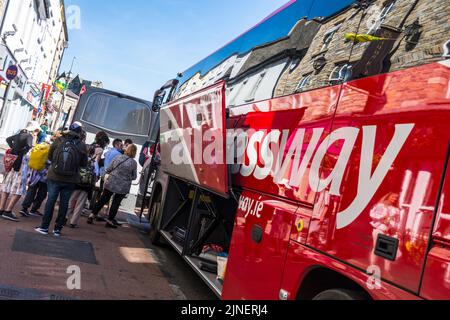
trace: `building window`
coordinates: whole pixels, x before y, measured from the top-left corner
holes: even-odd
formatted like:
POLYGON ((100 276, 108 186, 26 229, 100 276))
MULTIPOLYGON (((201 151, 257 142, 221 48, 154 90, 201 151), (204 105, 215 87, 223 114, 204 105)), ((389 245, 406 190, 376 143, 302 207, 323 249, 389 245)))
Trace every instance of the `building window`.
POLYGON ((312 76, 312 74, 308 74, 310 75, 305 75, 301 80, 298 85, 296 89, 296 92, 301 92, 305 90, 305 88, 311 84, 312 76))
POLYGON ((369 29, 368 34, 375 34, 375 33, 381 26, 384 22, 388 15, 393 9, 396 1, 391 1, 384 5, 384 6, 380 13, 373 19, 374 21, 372 25, 369 29))
POLYGON ((293 60, 292 61, 289 67, 289 73, 290 73, 296 69, 300 63, 300 58, 297 58, 293 60))
POLYGON ((251 102, 255 100, 256 93, 260 86, 262 82, 266 75, 266 70, 265 70, 259 74, 255 83, 251 90, 245 99, 245 102, 251 102))
POLYGON ((351 64, 347 63, 343 63, 336 66, 331 73, 329 80, 331 85, 335 84, 340 83, 349 79, 351 72, 351 64))
POLYGON ((444 52, 443 57, 448 58, 450 58, 450 40, 448 41, 444 44, 444 52))
POLYGON ((321 51, 324 51, 328 49, 331 42, 333 38, 336 33, 340 28, 342 24, 342 23, 335 26, 326 32, 325 37, 324 35, 323 45, 321 51))

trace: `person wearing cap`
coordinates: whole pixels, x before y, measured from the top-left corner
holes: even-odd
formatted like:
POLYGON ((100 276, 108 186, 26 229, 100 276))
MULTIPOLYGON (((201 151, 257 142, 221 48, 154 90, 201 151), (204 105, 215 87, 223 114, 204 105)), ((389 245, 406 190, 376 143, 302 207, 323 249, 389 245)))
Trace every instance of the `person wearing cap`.
POLYGON ((48 190, 48 198, 43 219, 40 227, 34 229, 39 233, 47 235, 49 230, 58 196, 60 199, 58 215, 53 233, 56 236, 61 236, 61 232, 66 222, 66 218, 70 199, 75 188, 81 181, 80 168, 86 167, 88 163, 87 146, 82 140, 83 129, 80 123, 76 122, 69 127, 69 130, 64 132, 61 137, 56 140, 51 147, 49 153, 49 159, 52 163, 48 172, 47 178, 48 190))
POLYGON ((16 215, 12 211, 17 203, 24 194, 25 189, 23 185, 22 172, 22 168, 25 155, 33 148, 33 142, 41 130, 39 123, 35 121, 31 121, 26 128, 22 130, 17 134, 8 138, 6 140, 10 148, 10 155, 17 157, 13 164, 11 171, 7 173, 3 183, 0 188, 0 214, 3 219, 15 222, 20 222, 16 215))
POLYGON ((38 136, 38 142, 36 143, 40 144, 45 142, 47 137, 47 134, 49 130, 48 120, 44 120, 46 121, 40 126, 41 130, 40 134, 38 136))

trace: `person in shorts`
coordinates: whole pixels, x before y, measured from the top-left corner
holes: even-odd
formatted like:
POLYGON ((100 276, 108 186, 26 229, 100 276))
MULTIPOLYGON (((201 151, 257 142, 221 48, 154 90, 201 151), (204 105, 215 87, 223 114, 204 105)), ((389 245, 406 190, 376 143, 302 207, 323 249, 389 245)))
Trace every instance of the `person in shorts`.
POLYGON ((16 135, 7 138, 7 142, 11 150, 10 154, 17 157, 10 172, 8 172, 0 188, 0 214, 3 219, 15 222, 19 222, 19 220, 13 212, 15 206, 22 196, 25 196, 26 190, 23 185, 22 172, 22 166, 26 165, 24 159, 25 155, 33 148, 33 142, 41 130, 39 123, 32 120, 24 130, 22 130, 16 135))

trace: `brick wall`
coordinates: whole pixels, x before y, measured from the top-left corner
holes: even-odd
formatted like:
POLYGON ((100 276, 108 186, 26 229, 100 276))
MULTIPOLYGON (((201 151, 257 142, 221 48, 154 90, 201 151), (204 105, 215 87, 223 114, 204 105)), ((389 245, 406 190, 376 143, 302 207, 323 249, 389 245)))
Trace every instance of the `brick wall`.
MULTIPOLYGON (((312 80, 305 90, 318 88, 330 85, 329 78, 332 71, 338 63, 349 61, 355 63, 360 60, 370 43, 353 44, 344 40, 344 34, 350 32, 355 33, 359 26, 359 33, 368 33, 372 20, 383 7, 387 0, 378 0, 373 2, 368 10, 368 14, 363 15, 362 11, 355 8, 351 8, 322 23, 322 25, 306 55, 296 69, 291 72, 288 68, 282 75, 275 91, 275 96, 281 96, 294 93, 300 81, 305 75, 312 74, 312 80), (335 33, 327 50, 322 50, 325 36, 330 29, 342 22, 340 29, 335 33), (313 63, 316 58, 322 56, 327 60, 325 66, 319 70, 313 69, 313 63)), ((400 26, 403 19, 407 16, 406 22, 403 27, 410 25, 417 19, 422 28, 422 33, 416 46, 409 46, 402 32, 399 39, 393 45, 398 48, 392 56, 390 69, 385 71, 394 71, 409 67, 442 60, 443 46, 450 38, 450 0, 419 0, 417 5, 409 16, 406 15, 414 2, 413 0, 397 0, 391 11, 383 22, 383 25, 396 28, 400 26)))

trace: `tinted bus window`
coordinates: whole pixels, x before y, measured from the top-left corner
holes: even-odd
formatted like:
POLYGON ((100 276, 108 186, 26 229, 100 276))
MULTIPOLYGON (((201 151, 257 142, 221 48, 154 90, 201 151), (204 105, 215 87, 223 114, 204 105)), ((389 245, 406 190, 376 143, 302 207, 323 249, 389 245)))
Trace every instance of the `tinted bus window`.
MULTIPOLYGON (((317 58, 315 52, 316 46, 323 47, 323 34, 317 35, 322 31, 326 34, 330 26, 323 23, 340 12, 349 8, 356 1, 350 0, 333 1, 303 0, 291 2, 255 27, 235 40, 185 72, 180 82, 180 86, 175 98, 179 98, 197 91, 213 84, 220 80, 227 80, 227 107, 232 107, 272 98, 276 96, 291 94, 297 91, 300 86, 301 90, 330 84, 327 80, 324 84, 315 80, 311 66, 317 58), (308 80, 299 85, 305 76, 309 76, 308 80)), ((352 43, 343 45, 342 60, 348 60, 350 55, 352 43)), ((328 32, 326 44, 331 45, 334 33, 328 32)), ((352 31, 356 31, 357 26, 350 25, 352 31)), ((336 32, 340 29, 332 26, 336 32)), ((328 67, 334 69, 334 65, 328 67)))
POLYGON ((206 80, 204 78, 206 74, 215 71, 216 78, 227 76, 226 75, 235 64, 239 66, 241 62, 245 59, 245 54, 253 48, 263 44, 275 41, 286 36, 299 19, 301 17, 308 17, 313 0, 298 0, 289 5, 289 6, 268 19, 209 56, 200 62, 184 72, 182 79, 180 81, 180 92, 177 96, 184 95, 194 92, 204 87, 204 82, 210 82, 218 79, 211 79, 211 74, 206 80), (187 86, 191 90, 185 90, 187 86))
POLYGON ((148 137, 152 120, 152 112, 150 106, 136 101, 104 93, 93 93, 88 99, 81 119, 85 122, 99 128, 121 134, 128 134, 148 137))

